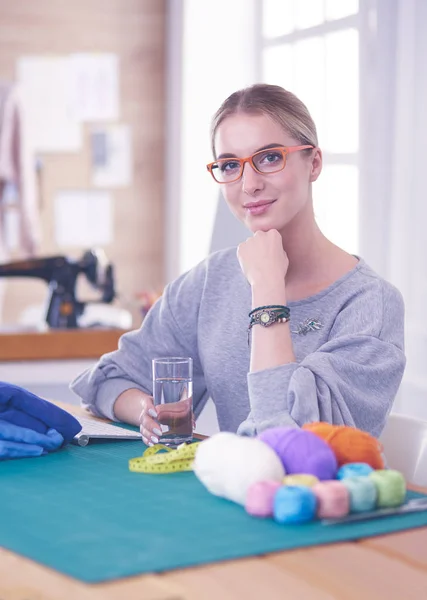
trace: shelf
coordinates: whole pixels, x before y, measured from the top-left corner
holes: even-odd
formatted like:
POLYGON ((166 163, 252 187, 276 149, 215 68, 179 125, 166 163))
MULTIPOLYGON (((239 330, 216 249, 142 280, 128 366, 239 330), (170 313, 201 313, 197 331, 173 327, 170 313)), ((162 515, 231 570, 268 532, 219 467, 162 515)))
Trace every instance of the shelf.
POLYGON ((127 332, 117 329, 75 329, 71 330, 53 330, 45 332, 10 332, 0 333, 0 361, 11 361, 73 359, 99 358, 103 354, 117 349, 120 336, 127 332))

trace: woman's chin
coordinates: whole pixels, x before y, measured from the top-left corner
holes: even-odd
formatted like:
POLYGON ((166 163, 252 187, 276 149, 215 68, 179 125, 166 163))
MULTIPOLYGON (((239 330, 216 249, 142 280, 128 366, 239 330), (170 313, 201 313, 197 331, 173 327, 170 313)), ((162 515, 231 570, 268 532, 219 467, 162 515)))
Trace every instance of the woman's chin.
POLYGON ((277 226, 272 219, 261 219, 259 218, 255 219, 251 218, 247 218, 244 222, 245 226, 253 233, 260 231, 266 232, 272 229, 277 229, 277 226))

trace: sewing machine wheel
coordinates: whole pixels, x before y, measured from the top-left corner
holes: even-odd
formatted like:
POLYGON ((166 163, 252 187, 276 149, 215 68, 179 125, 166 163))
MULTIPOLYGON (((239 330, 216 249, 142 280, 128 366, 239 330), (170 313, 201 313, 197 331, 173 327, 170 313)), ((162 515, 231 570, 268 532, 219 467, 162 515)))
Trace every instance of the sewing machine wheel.
POLYGON ((80 267, 85 274, 89 282, 98 290, 102 291, 102 302, 111 302, 115 296, 113 274, 113 270, 112 266, 109 262, 105 253, 102 249, 92 249, 85 252, 80 262, 80 267))
POLYGON ((108 265, 108 260, 103 250, 99 249, 92 249, 85 252, 80 262, 80 267, 85 274, 89 282, 97 289, 103 286, 105 282, 106 272, 108 265))

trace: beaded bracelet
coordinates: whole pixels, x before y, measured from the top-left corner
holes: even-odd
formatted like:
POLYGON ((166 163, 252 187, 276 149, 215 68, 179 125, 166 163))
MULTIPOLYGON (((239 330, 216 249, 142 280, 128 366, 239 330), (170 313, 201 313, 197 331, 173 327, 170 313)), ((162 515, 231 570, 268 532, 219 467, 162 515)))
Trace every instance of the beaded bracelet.
POLYGON ((261 311, 270 309, 273 310, 280 310, 286 312, 290 315, 290 310, 287 306, 283 305, 268 305, 264 306, 258 307, 250 311, 248 315, 250 317, 255 313, 261 311))

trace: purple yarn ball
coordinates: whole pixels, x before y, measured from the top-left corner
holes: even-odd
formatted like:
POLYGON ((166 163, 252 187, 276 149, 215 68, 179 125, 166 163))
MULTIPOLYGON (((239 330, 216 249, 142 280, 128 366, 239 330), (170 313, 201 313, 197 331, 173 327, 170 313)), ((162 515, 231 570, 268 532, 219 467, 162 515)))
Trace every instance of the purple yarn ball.
POLYGON ((279 426, 277 427, 271 428, 264 431, 257 436, 260 440, 268 444, 272 448, 276 451, 276 446, 279 446, 281 444, 281 440, 288 434, 288 432, 294 431, 298 428, 287 426, 279 426))
POLYGON ((258 435, 259 439, 268 445, 274 450, 281 460, 287 474, 308 474, 315 475, 320 480, 330 480, 336 477, 338 466, 335 454, 329 445, 322 439, 310 431, 289 427, 276 427, 265 431, 258 435))

